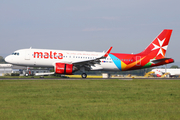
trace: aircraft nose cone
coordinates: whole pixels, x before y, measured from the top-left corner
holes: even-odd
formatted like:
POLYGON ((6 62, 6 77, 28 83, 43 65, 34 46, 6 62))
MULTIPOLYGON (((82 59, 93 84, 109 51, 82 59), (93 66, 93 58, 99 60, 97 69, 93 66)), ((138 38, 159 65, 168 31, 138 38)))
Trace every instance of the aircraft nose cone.
POLYGON ((5 59, 6 62, 9 63, 10 63, 11 59, 10 56, 7 56, 5 59))

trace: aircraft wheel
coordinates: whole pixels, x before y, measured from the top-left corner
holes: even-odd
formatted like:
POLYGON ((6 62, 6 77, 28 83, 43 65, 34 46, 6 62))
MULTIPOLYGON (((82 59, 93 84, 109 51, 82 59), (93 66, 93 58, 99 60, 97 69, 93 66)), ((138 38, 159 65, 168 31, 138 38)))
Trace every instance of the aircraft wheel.
POLYGON ((87 74, 85 73, 83 73, 81 74, 82 78, 86 78, 87 76, 87 74))
POLYGON ((26 73, 25 76, 28 77, 30 75, 26 73))

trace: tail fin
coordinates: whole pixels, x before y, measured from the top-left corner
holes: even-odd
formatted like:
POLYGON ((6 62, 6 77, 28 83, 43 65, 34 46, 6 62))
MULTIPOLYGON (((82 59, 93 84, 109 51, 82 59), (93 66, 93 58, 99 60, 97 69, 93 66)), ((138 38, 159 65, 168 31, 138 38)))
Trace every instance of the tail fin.
POLYGON ((139 54, 143 55, 150 55, 152 57, 156 59, 160 59, 165 57, 166 52, 170 38, 172 31, 171 29, 166 29, 164 30, 154 39, 152 43, 150 43, 150 44, 144 51, 139 54))

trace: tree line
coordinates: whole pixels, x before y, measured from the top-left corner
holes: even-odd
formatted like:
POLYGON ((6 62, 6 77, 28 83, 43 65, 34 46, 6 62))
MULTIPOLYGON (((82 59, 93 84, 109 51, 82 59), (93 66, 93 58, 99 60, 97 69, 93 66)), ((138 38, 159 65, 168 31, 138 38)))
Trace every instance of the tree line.
POLYGON ((6 63, 3 57, 1 55, 0 57, 0 64, 5 64, 6 63))

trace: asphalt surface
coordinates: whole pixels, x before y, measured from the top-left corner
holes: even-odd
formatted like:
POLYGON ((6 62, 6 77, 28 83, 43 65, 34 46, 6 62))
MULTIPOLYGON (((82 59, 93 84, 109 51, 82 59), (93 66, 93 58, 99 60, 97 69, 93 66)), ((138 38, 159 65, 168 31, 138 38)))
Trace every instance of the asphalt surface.
POLYGON ((111 80, 115 79, 122 80, 135 80, 139 79, 144 80, 180 80, 180 78, 0 78, 0 80, 111 80))

